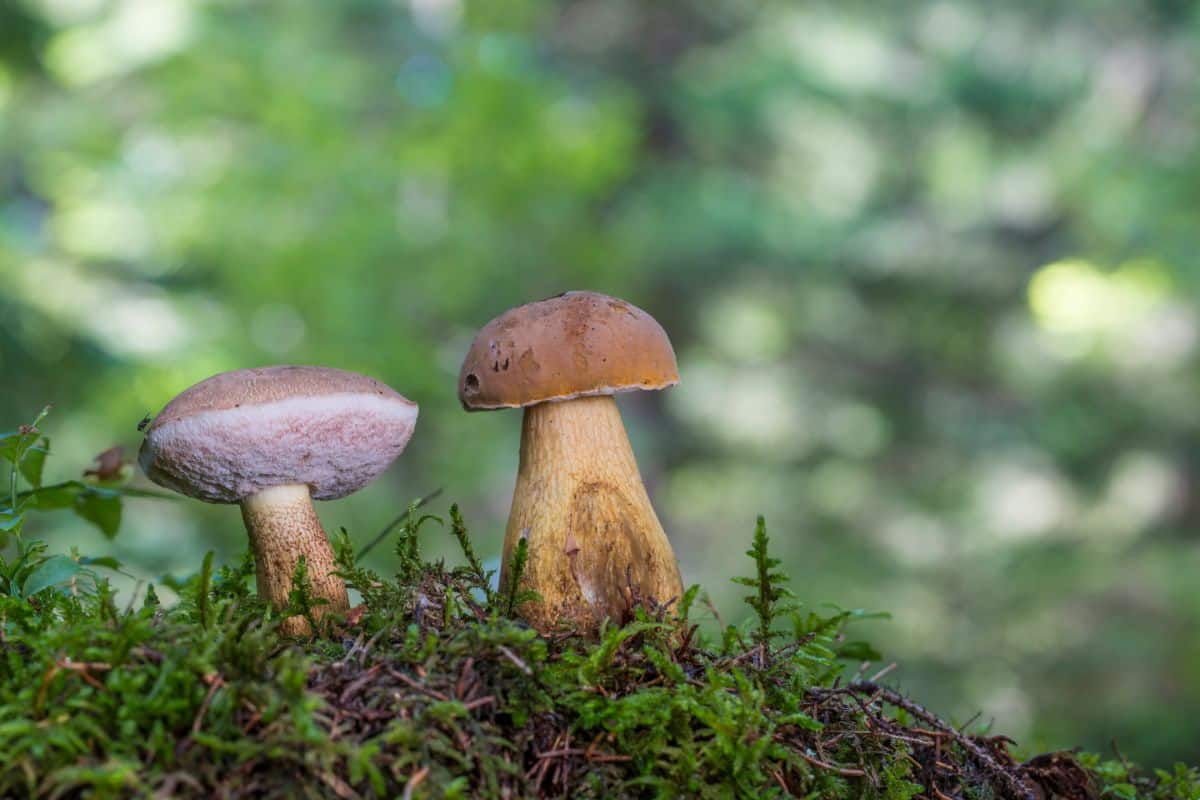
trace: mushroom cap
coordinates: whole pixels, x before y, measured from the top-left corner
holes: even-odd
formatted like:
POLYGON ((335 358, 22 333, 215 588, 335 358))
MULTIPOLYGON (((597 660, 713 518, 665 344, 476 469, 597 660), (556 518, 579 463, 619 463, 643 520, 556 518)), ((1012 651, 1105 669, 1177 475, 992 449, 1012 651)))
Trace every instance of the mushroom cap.
POLYGON ((622 300, 594 292, 570 291, 558 296, 516 307, 493 319, 482 328, 469 349, 459 375, 459 399, 467 411, 523 407, 539 403, 635 390, 658 390, 679 383, 675 353, 663 328, 646 312, 622 300))
POLYGON ((274 366, 237 370, 212 376, 183 391, 149 424, 138 460, 150 480, 186 495, 210 502, 234 503, 269 487, 294 484, 307 484, 314 499, 335 499, 351 494, 378 476, 407 446, 418 416, 418 406, 386 385, 368 376, 331 368, 304 366, 274 366))

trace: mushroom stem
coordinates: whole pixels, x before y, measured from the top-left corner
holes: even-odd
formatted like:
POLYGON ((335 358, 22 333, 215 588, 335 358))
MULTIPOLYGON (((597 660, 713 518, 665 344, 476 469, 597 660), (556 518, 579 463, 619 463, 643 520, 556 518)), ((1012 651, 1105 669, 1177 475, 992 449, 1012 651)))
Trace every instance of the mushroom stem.
POLYGON ((606 616, 618 623, 627 621, 635 598, 664 603, 681 596, 682 584, 673 551, 647 495, 616 403, 610 395, 531 405, 524 412, 518 476, 504 544, 501 583, 507 585, 512 553, 521 536, 527 537, 529 558, 523 576, 523 586, 539 593, 543 602, 525 604, 520 612, 535 628, 548 633, 562 620, 593 632, 606 616))
MULTIPOLYGON (((291 589, 293 573, 301 555, 305 558, 313 596, 328 601, 312 609, 314 618, 318 619, 329 610, 343 613, 349 609, 348 595, 343 581, 332 574, 335 567, 335 556, 327 536, 314 509, 308 485, 294 484, 268 488, 247 497, 241 502, 242 515, 255 557, 258 594, 278 609, 286 607, 291 589)), ((294 616, 283 621, 281 631, 288 635, 307 635, 312 632, 305 618, 294 616)))

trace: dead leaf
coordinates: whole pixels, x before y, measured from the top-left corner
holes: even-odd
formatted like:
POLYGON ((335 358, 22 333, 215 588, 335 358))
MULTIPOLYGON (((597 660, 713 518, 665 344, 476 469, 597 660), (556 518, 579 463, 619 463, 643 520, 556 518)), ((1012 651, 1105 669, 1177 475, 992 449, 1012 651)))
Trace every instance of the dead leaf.
POLYGON ((125 464, 123 447, 118 445, 109 448, 97 455, 94 459, 96 466, 83 473, 85 477, 92 477, 101 482, 114 480, 121 477, 122 468, 125 464))

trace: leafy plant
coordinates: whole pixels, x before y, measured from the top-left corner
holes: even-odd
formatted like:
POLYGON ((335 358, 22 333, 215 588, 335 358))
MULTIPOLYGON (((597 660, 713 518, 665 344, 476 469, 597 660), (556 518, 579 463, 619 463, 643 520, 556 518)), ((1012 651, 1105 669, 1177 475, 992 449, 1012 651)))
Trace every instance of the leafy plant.
POLYGON ((468 531, 457 504, 452 504, 448 512, 451 522, 451 532, 456 540, 467 563, 456 570, 456 574, 468 580, 479 590, 488 606, 493 608, 499 605, 499 598, 490 585, 494 571, 486 571, 474 550, 468 531))
POLYGON ((108 538, 114 538, 120 526, 123 497, 143 497, 163 499, 174 499, 171 495, 124 486, 122 471, 90 470, 91 480, 69 480, 47 485, 43 482, 44 466, 50 451, 50 439, 43 434, 39 426, 52 409, 47 405, 31 423, 0 434, 0 458, 9 463, 6 497, 0 507, 0 533, 19 535, 30 511, 50 511, 68 509, 97 528, 108 538), (22 479, 28 487, 21 490, 22 479))
POLYGON ((400 528, 394 551, 399 558, 398 577, 402 583, 413 583, 421 572, 423 563, 420 556, 419 537, 421 529, 426 523, 433 521, 442 526, 445 520, 433 514, 416 515, 420 501, 415 501, 408 506, 406 517, 400 528))
POLYGON ((73 551, 69 554, 49 554, 46 543, 27 541, 22 535, 30 513, 68 509, 95 526, 108 538, 113 538, 120 527, 123 496, 168 497, 158 493, 132 489, 121 485, 121 475, 98 471, 95 481, 70 480, 46 485, 43 480, 46 460, 51 451, 49 439, 39 427, 52 408, 46 405, 31 423, 0 434, 0 458, 8 464, 6 491, 0 504, 0 535, 15 544, 15 553, 11 557, 0 555, 0 591, 11 597, 29 597, 56 586, 74 592, 85 582, 96 583, 95 566, 120 571, 121 564, 112 557, 87 557, 73 551))
POLYGON ((1092 771, 1103 785, 1100 795, 1105 798, 1117 798, 1121 800, 1200 800, 1200 769, 1178 762, 1170 769, 1143 770, 1122 757, 1107 760, 1094 753, 1082 753, 1079 758, 1081 765, 1092 771))
POLYGON ((797 607, 792 601, 795 595, 783 585, 788 581, 787 576, 777 570, 780 560, 770 556, 768 550, 769 538, 767 534, 765 519, 760 515, 757 519, 751 548, 745 553, 754 560, 755 574, 751 577, 736 577, 732 579, 735 583, 754 589, 754 594, 746 596, 743 601, 755 611, 757 626, 751 636, 758 645, 768 645, 774 636, 773 627, 780 616, 794 612, 797 607))
POLYGON ((285 617, 299 616, 306 620, 311 630, 321 630, 313 612, 315 608, 328 603, 325 598, 317 597, 314 592, 308 570, 306 557, 301 555, 293 570, 287 604, 280 614, 285 617))
POLYGON ((508 617, 514 617, 523 603, 540 601, 540 595, 535 591, 523 587, 524 572, 528 563, 528 542, 524 536, 518 539, 511 558, 508 580, 503 589, 503 614, 508 617))

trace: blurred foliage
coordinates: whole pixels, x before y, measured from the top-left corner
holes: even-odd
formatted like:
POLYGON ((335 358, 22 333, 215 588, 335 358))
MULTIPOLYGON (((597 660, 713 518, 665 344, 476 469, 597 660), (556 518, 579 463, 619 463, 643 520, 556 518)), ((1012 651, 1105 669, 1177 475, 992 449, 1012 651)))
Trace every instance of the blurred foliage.
MULTIPOLYGON (((220 370, 265 363, 326 363, 378 376, 423 405, 417 437, 388 478, 321 513, 365 542, 414 497, 441 486, 479 522, 481 555, 497 553, 516 462, 517 414, 462 414, 453 395, 456 369, 472 333, 496 312, 571 287, 623 295, 663 321, 679 351, 683 384, 667 393, 621 400, 642 468, 682 560, 685 580, 714 586, 755 513, 774 520, 772 543, 799 599, 893 610, 871 637, 900 667, 893 675, 938 711, 966 720, 978 710, 1031 750, 1082 743, 1159 764, 1200 757, 1200 613, 1198 528, 1200 211, 1200 14, 1183 2, 915 2, 898 5, 598 0, 464 4, 458 0, 266 4, 213 0, 11 0, 0 9, 0 421, 31 419, 47 401, 59 404, 49 435, 74 464, 113 444, 137 445, 136 422, 189 384, 220 370)), ((181 503, 131 502, 118 540, 56 526, 54 550, 110 551, 140 577, 184 568, 213 546, 230 559, 242 547, 236 510, 181 503)), ((732 586, 716 605, 733 614, 741 591, 732 586)))

